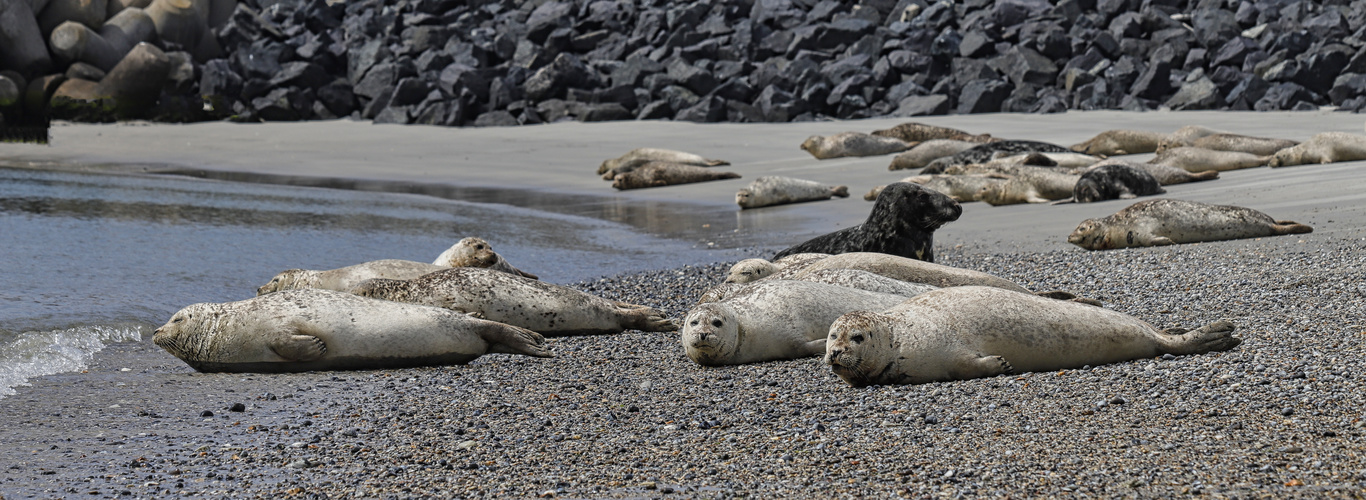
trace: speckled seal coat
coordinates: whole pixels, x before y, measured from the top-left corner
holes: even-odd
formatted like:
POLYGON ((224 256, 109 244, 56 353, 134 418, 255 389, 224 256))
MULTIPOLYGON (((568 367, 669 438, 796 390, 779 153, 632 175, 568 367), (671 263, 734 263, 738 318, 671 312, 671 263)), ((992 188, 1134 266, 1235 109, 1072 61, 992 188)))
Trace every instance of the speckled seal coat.
POLYGON ((1165 133, 1137 130, 1117 129, 1102 132, 1084 142, 1071 146, 1071 150, 1085 154, 1110 156, 1149 153, 1157 151, 1160 142, 1170 136, 1165 133))
POLYGON ((361 296, 440 307, 460 312, 476 314, 482 318, 527 328, 545 335, 601 334, 617 333, 630 329, 645 331, 673 331, 678 327, 657 310, 644 306, 611 301, 573 289, 509 274, 480 268, 451 268, 410 280, 368 280, 350 291, 361 296))
POLYGON ((895 138, 910 143, 917 143, 941 139, 945 139, 978 143, 990 142, 994 140, 990 134, 975 135, 961 130, 915 122, 909 122, 900 124, 888 129, 875 130, 871 135, 895 138))
POLYGON ((976 146, 981 143, 959 140, 947 139, 935 139, 922 142, 916 145, 909 150, 895 156, 889 165, 887 170, 919 169, 940 158, 948 157, 976 146))
POLYGON ((685 317, 680 340, 687 356, 699 364, 708 366, 731 365, 814 356, 825 352, 825 338, 831 323, 842 314, 857 310, 883 310, 905 300, 903 296, 878 293, 821 283, 781 280, 767 280, 748 285, 738 293, 722 301, 700 304, 692 308, 685 317))
POLYGON ((861 224, 820 236, 781 251, 774 258, 778 258, 797 253, 816 253, 837 254, 851 252, 880 252, 933 262, 932 239, 933 232, 944 224, 958 219, 962 211, 960 204, 943 194, 911 183, 894 183, 888 185, 877 198, 868 218, 861 224))
POLYGON ((1162 140, 1157 150, 1158 153, 1177 147, 1192 147, 1222 151, 1234 151, 1247 153, 1259 156, 1269 156, 1283 149, 1298 145, 1297 141, 1282 139, 1258 137, 1225 133, 1216 133, 1193 139, 1169 138, 1162 140))
POLYGON ((1005 182, 984 185, 976 198, 994 206, 1025 203, 1043 203, 1070 197, 1080 176, 1055 168, 1018 165, 979 170, 973 172, 993 172, 1010 176, 1005 182))
POLYGON ((1106 364, 1170 354, 1184 355, 1229 350, 1242 342, 1232 335, 1235 326, 1222 320, 1194 330, 1174 329, 1162 331, 1137 318, 1104 308, 1051 300, 987 287, 959 287, 938 290, 917 296, 882 312, 860 311, 842 316, 833 323, 829 331, 825 361, 837 375, 853 386, 912 384, 979 378, 1017 372, 1048 371, 1106 364))
MULTIPOLYGON (((898 181, 918 184, 924 187, 944 194, 961 203, 979 201, 984 186, 1006 182, 1010 177, 1004 174, 993 173, 986 174, 947 175, 943 174, 919 175, 904 178, 898 181)), ((873 201, 886 186, 877 186, 864 195, 864 200, 873 201)))
POLYGON ((1122 164, 1110 164, 1098 168, 1086 170, 1076 183, 1073 190, 1073 200, 1079 203, 1087 203, 1117 199, 1127 199, 1139 196, 1148 196, 1166 193, 1156 178, 1144 169, 1122 164))
MULTIPOLYGON (((473 237, 466 237, 461 240, 438 256, 432 264, 448 267, 479 267, 513 274, 537 280, 538 276, 523 271, 513 266, 500 255, 494 251, 489 243, 481 238, 473 237)), ((391 278, 395 279, 409 279, 407 278, 391 278)))
POLYGON ((315 270, 293 269, 284 271, 278 274, 270 281, 257 289, 257 294, 261 295, 275 291, 306 288, 324 289, 344 292, 365 280, 378 278, 393 279, 410 279, 450 267, 407 260, 388 259, 368 262, 331 270, 315 270))
POLYGON ((1215 170, 1209 170, 1198 172, 1191 172, 1181 168, 1172 166, 1137 162, 1115 158, 1111 158, 1095 164, 1080 173, 1084 175, 1086 171, 1097 169, 1109 165, 1123 165, 1141 169, 1150 173, 1162 186, 1218 179, 1219 173, 1215 170))
POLYGON ((1270 162, 1271 167, 1276 167, 1349 161, 1366 160, 1366 135, 1337 132, 1327 132, 1317 134, 1303 143, 1276 152, 1270 162))
POLYGON ((764 176, 758 178, 736 193, 736 203, 743 209, 813 201, 827 200, 833 197, 848 197, 848 187, 843 185, 833 186, 809 180, 780 176, 764 176))
POLYGON ((1190 201, 1170 199, 1156 199, 1136 203, 1112 215, 1103 218, 1084 220, 1068 237, 1068 242, 1089 250, 1099 250, 1225 240, 1313 232, 1311 227, 1291 221, 1277 221, 1266 214, 1249 208, 1225 205, 1214 205, 1190 201))
POLYGON ((617 158, 606 160, 601 164, 597 172, 601 175, 623 164, 639 160, 654 161, 664 161, 668 162, 701 166, 714 166, 729 165, 730 163, 723 160, 709 159, 696 154, 673 150, 657 148, 637 148, 617 158))
POLYGON ((617 175, 611 186, 619 190, 636 189, 702 182, 725 179, 740 178, 740 174, 715 170, 699 166, 659 161, 652 161, 632 171, 617 175))
POLYGON ((802 143, 800 148, 818 159, 827 159, 843 157, 858 157, 884 155, 908 150, 913 145, 899 139, 872 135, 859 132, 844 132, 829 136, 811 136, 802 143))
POLYGON ((1193 172, 1201 172, 1210 170, 1223 171, 1260 167, 1267 164, 1271 160, 1271 156, 1260 156, 1247 153, 1231 151, 1218 151, 1200 148, 1188 147, 1178 147, 1163 151, 1155 156, 1149 163, 1178 167, 1193 172))
POLYGON ((314 289, 302 289, 277 292, 238 302, 193 304, 177 312, 166 324, 154 331, 153 342, 201 372, 296 372, 318 370, 389 368, 467 363, 485 353, 500 352, 550 358, 541 335, 526 329, 479 319, 444 309, 364 298, 342 292, 314 289))
POLYGON ((980 163, 984 163, 999 157, 1012 156, 1019 154, 1036 152, 1041 153, 1073 153, 1073 151, 1060 145, 1045 142, 1025 140, 1005 140, 978 145, 950 156, 933 161, 920 173, 925 174, 943 173, 948 166, 980 163))
MULTIPOLYGON (((799 273, 793 276, 780 279, 821 283, 874 292, 910 297, 940 288, 932 285, 897 280, 865 271, 852 269, 825 269, 807 273, 799 273)), ((716 302, 735 295, 749 284, 728 282, 711 287, 703 293, 698 303, 716 302)))

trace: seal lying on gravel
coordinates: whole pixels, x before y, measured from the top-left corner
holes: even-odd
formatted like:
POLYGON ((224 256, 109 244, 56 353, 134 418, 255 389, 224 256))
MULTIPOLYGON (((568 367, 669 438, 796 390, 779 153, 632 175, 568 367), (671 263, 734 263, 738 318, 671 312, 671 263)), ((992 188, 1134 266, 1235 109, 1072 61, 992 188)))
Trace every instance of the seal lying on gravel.
POLYGON ((611 301, 573 289, 509 274, 480 268, 451 268, 408 280, 371 279, 354 287, 351 292, 360 296, 446 308, 459 312, 476 314, 482 318, 527 328, 545 335, 562 335, 618 333, 628 329, 650 332, 676 330, 677 326, 657 310, 644 306, 611 301))
POLYGON ((1235 326, 1224 320, 1194 330, 1172 329, 1161 331, 1137 318, 1107 309, 1049 300, 987 287, 957 287, 921 294, 883 312, 857 311, 842 316, 830 326, 825 361, 838 376, 853 386, 912 384, 986 377, 1016 372, 1049 371, 1147 358, 1165 354, 1185 355, 1230 350, 1242 341, 1232 335, 1235 326))
POLYGON ((1247 153, 1228 151, 1218 151, 1206 149, 1189 147, 1178 147, 1161 152, 1148 163, 1177 167, 1193 172, 1201 172, 1210 170, 1223 171, 1259 167, 1265 165, 1271 160, 1271 156, 1260 156, 1247 153))
MULTIPOLYGON (((519 270, 506 261, 501 255, 496 253, 485 240, 475 237, 466 237, 461 240, 438 256, 433 263, 440 266, 453 267, 476 267, 505 272, 538 280, 538 276, 519 270)), ((405 277, 374 276, 395 279, 410 279, 405 277)))
POLYGON ((808 180, 779 176, 762 176, 738 191, 736 195, 736 203, 744 209, 812 201, 826 200, 834 197, 849 197, 848 186, 831 186, 808 180))
MULTIPOLYGON (((940 288, 932 285, 897 280, 865 271, 852 269, 825 269, 782 279, 796 281, 804 281, 829 284, 873 292, 900 295, 904 297, 910 297, 940 288)), ((724 282, 709 288, 703 293, 698 303, 716 302, 734 295, 744 289, 749 283, 724 282)))
POLYGON ((735 178, 741 178, 740 174, 732 172, 723 172, 693 165, 656 161, 652 161, 632 171, 617 175, 611 186, 619 190, 635 189, 666 186, 735 178))
POLYGON ((1160 142, 1169 136, 1164 133, 1136 130, 1119 129, 1105 131, 1084 142, 1071 146, 1071 150, 1081 153, 1092 155, 1102 155, 1106 156, 1151 153, 1157 151, 1160 142))
POLYGON ((1312 227, 1290 221, 1277 221, 1262 212, 1238 206, 1216 205, 1173 199, 1157 199, 1136 203, 1108 217, 1083 221, 1068 237, 1068 242, 1090 250, 1099 250, 1225 240, 1312 232, 1312 227))
POLYGON ((771 277, 779 278, 799 272, 814 262, 830 257, 830 254, 818 253, 795 253, 771 262, 764 259, 745 259, 733 265, 724 281, 726 283, 748 283, 771 277))
POLYGON ((637 160, 660 161, 701 166, 716 166, 729 165, 729 162, 722 160, 708 159, 698 155, 674 150, 654 148, 637 148, 617 158, 605 160, 596 172, 601 175, 623 164, 637 160))
POLYGON ((962 212, 961 206, 946 195, 911 183, 894 183, 888 185, 877 198, 868 218, 861 224, 820 236, 781 251, 774 258, 778 258, 797 253, 814 253, 837 254, 849 252, 878 252, 915 258, 933 262, 932 240, 933 232, 944 224, 958 219, 962 212))
POLYGON ((878 136, 857 132, 844 132, 830 136, 812 136, 805 140, 800 147, 818 159, 827 159, 843 157, 858 157, 884 155, 904 151, 910 148, 911 144, 899 139, 878 136))
POLYGON ((906 300, 904 296, 878 293, 833 285, 803 281, 770 280, 748 285, 736 295, 721 301, 701 304, 692 308, 685 317, 681 338, 682 344, 688 357, 699 364, 707 366, 732 365, 819 355, 825 352, 825 339, 831 323, 843 314, 858 310, 882 310, 906 300))
POLYGON ((1169 138, 1165 139, 1159 144, 1157 152, 1161 152, 1178 147, 1192 147, 1222 151, 1236 151, 1261 156, 1269 156, 1283 149, 1298 145, 1297 141, 1283 139, 1256 137, 1237 134, 1217 133, 1193 139, 1169 138))
POLYGON ((916 169, 924 167, 935 160, 953 155, 979 145, 979 143, 960 140, 944 139, 935 139, 919 143, 909 150, 895 156, 889 166, 888 170, 916 169))
POLYGON ((1161 194, 1166 192, 1156 178, 1143 169, 1123 164, 1110 164, 1098 168, 1087 170, 1074 185, 1072 200, 1078 203, 1088 203, 1107 200, 1124 199, 1161 194))
POLYGON ((466 363, 486 353, 497 352, 551 358, 541 335, 527 329, 480 319, 439 308, 369 299, 331 290, 303 289, 278 292, 238 302, 196 304, 183 308, 153 334, 154 343, 202 372, 297 372, 319 370, 392 368, 466 363))
POLYGON ((337 269, 320 271, 316 270, 292 269, 279 273, 266 284, 257 288, 257 296, 277 291, 305 288, 325 289, 344 292, 365 280, 378 278, 397 279, 409 279, 449 268, 446 266, 405 260, 387 259, 358 264, 337 269))
POLYGON ((994 140, 990 134, 975 135, 961 130, 915 122, 907 122, 888 129, 876 130, 871 135, 895 138, 913 144, 927 141, 944 139, 977 143, 991 142, 994 140))
POLYGON ((1276 152, 1269 164, 1273 167, 1280 167, 1306 164, 1366 160, 1366 135, 1337 132, 1327 132, 1317 134, 1299 145, 1276 152))
POLYGON ((1111 165, 1122 165, 1142 169, 1155 178, 1162 186, 1217 179, 1220 174, 1215 170, 1209 170, 1198 172, 1190 172, 1184 169, 1172 166, 1135 162, 1122 159, 1111 158, 1095 164, 1082 171, 1082 176, 1088 171, 1111 165))
MULTIPOLYGON (((989 185, 1003 183, 1011 178, 1004 174, 985 174, 949 175, 938 174, 913 176, 901 179, 897 182, 907 182, 917 184, 944 194, 961 203, 979 201, 983 187, 989 185)), ((886 186, 876 186, 863 196, 866 201, 873 201, 886 186)))

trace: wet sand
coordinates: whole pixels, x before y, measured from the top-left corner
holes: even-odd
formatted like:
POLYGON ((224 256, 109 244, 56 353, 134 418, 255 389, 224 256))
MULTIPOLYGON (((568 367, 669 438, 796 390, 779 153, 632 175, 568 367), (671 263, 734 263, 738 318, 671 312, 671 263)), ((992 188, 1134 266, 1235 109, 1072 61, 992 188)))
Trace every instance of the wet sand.
MULTIPOLYGON (((567 497, 938 495, 995 496, 1171 496, 1176 494, 1345 496, 1366 489, 1362 402, 1366 331, 1363 325, 1366 170, 1354 163, 1226 172, 1216 181, 1168 187, 1168 197, 1243 205, 1316 227, 1312 234, 1148 249, 1088 253, 1064 242, 1077 221, 1121 210, 1125 201, 1065 206, 965 206, 963 217, 935 234, 940 262, 991 272, 1036 289, 1068 289, 1159 325, 1192 327, 1226 317, 1237 323, 1245 344, 1227 353, 911 387, 851 389, 813 359, 718 369, 700 368, 683 357, 675 335, 637 333, 551 340, 557 357, 548 361, 494 354, 459 367, 277 375, 199 374, 148 343, 116 344, 97 355, 87 372, 43 376, 0 402, 0 414, 8 416, 0 462, 0 494, 5 498, 93 496, 163 497, 173 495, 381 497, 553 495, 567 497)), ((0 145, 5 161, 85 163, 94 168, 243 172, 258 180, 286 181, 334 177, 496 189, 517 185, 527 196, 576 196, 612 204, 665 203, 699 207, 689 229, 637 222, 643 232, 765 252, 861 220, 870 205, 858 198, 738 212, 731 205, 734 191, 758 175, 779 174, 847 184, 853 194, 909 174, 885 170, 889 157, 816 161, 796 147, 807 135, 884 128, 904 119, 774 125, 704 125, 661 123, 564 124, 518 129, 442 129, 346 123, 243 125, 67 126, 54 128, 53 147, 0 145), (640 146, 672 147, 730 161, 746 179, 617 193, 592 174, 601 160, 640 146)), ((999 136, 1070 144, 1112 127, 1164 131, 1195 123, 1245 134, 1302 139, 1320 131, 1361 132, 1361 117, 1335 113, 1093 113, 1044 116, 984 115, 920 120, 999 136)), ((716 264, 574 284, 595 294, 653 305, 679 316, 726 267, 716 264)))

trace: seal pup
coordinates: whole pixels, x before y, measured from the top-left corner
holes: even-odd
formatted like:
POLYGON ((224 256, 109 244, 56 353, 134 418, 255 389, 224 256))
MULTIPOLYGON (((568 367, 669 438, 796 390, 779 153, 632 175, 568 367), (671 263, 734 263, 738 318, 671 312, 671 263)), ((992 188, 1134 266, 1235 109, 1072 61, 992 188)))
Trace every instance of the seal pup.
POLYGON ((367 262, 331 270, 318 270, 290 269, 277 274, 268 283, 257 288, 257 296, 277 291, 307 288, 324 289, 344 292, 365 280, 378 278, 397 279, 410 279, 450 267, 407 260, 387 259, 367 262))
MULTIPOLYGON (((477 267, 500 271, 533 279, 538 279, 538 276, 520 270, 510 264, 499 254, 494 252, 490 244, 481 238, 475 237, 466 237, 440 254, 432 264, 448 267, 477 267)), ((400 277, 391 279, 410 279, 400 277)))
POLYGON ((1328 163, 1346 161, 1366 160, 1366 135, 1337 132, 1323 132, 1315 135, 1303 143, 1277 152, 1270 161, 1271 167, 1279 167, 1318 163, 1328 163))
POLYGON ((153 342, 200 372, 297 372, 317 370, 371 369, 456 364, 464 364, 486 353, 508 353, 551 358, 542 336, 527 329, 475 318, 440 308, 376 300, 330 290, 300 289, 273 293, 238 302, 196 304, 183 308, 153 333, 153 342))
POLYGON ((611 186, 619 190, 635 189, 693 183, 725 179, 740 178, 740 174, 732 172, 721 172, 693 165, 658 161, 652 161, 632 171, 617 175, 611 186))
POLYGON ((849 197, 848 187, 843 185, 832 186, 813 181, 781 176, 762 176, 738 191, 736 195, 736 203, 743 209, 830 199, 834 197, 849 197))
POLYGON ((1162 140, 1157 150, 1158 153, 1177 147, 1193 147, 1221 151, 1234 151, 1247 153, 1259 156, 1269 156, 1280 150, 1297 145, 1298 141, 1282 139, 1258 137, 1225 133, 1217 133, 1193 139, 1169 138, 1162 140))
POLYGON ((655 148, 638 148, 624 154, 617 158, 605 160, 600 166, 597 173, 602 174, 625 163, 635 160, 660 161, 701 166, 716 166, 731 165, 726 160, 709 159, 695 154, 674 150, 655 148))
POLYGON ((1088 171, 1110 165, 1123 165, 1144 170, 1155 178, 1162 186, 1169 185, 1218 179, 1220 173, 1215 170, 1209 170, 1198 172, 1192 172, 1173 166, 1137 162, 1116 158, 1110 158, 1093 165, 1082 171, 1082 176, 1088 171))
POLYGON ((1312 227, 1290 221, 1277 221, 1262 212, 1238 206, 1216 205, 1173 199, 1156 199, 1136 203, 1112 215, 1098 219, 1085 219, 1068 237, 1068 242, 1089 250, 1098 250, 1226 240, 1312 232, 1312 227))
POLYGON ((1088 203, 1116 199, 1129 199, 1141 196, 1147 196, 1167 193, 1156 178, 1143 169, 1121 164, 1108 164, 1088 171, 1080 176, 1073 190, 1071 201, 1078 203, 1088 203))
POLYGON ((1110 156, 1149 153, 1156 152, 1161 141, 1168 138, 1169 134, 1149 131, 1120 129, 1115 129, 1102 132, 1084 142, 1073 145, 1069 148, 1077 152, 1092 155, 1110 156))
POLYGON ((933 262, 932 240, 933 232, 944 224, 958 219, 962 212, 961 206, 946 195, 911 183, 893 183, 888 185, 876 199, 869 216, 863 223, 811 239, 778 252, 775 259, 797 253, 815 253, 836 254, 850 252, 880 252, 933 262))
POLYGON ((988 162, 999 157, 1013 156, 1024 153, 1070 153, 1074 151, 1059 145, 1040 141, 1022 140, 1004 140, 978 145, 945 158, 941 158, 932 162, 921 172, 922 174, 941 173, 949 166, 988 162))
POLYGON ((1242 341, 1232 335, 1235 325, 1221 320, 1191 331, 1179 328, 1159 330, 1142 320, 1108 309, 1051 300, 985 287, 956 287, 925 293, 882 312, 860 311, 847 314, 832 322, 826 344, 825 363, 842 379, 853 386, 912 384, 988 377, 1016 372, 1051 371, 1149 358, 1164 354, 1185 355, 1230 350, 1242 341))
POLYGON ((817 159, 827 159, 843 157, 859 157, 883 155, 905 151, 913 145, 896 138, 878 136, 857 132, 844 132, 829 136, 811 136, 802 143, 800 148, 810 154, 817 159))
POLYGON ((1268 164, 1272 157, 1232 151, 1218 151, 1200 148, 1188 147, 1176 147, 1157 154, 1149 163, 1177 167, 1193 172, 1201 172, 1209 170, 1224 171, 1259 167, 1268 164))
MULTIPOLYGON (((942 193, 961 203, 979 201, 979 197, 983 187, 987 185, 1004 182, 1011 177, 1003 174, 991 173, 985 174, 951 175, 940 174, 922 175, 907 177, 898 181, 918 184, 922 186, 942 193)), ((866 201, 873 201, 886 186, 876 186, 863 196, 866 201)))
POLYGON ((888 170, 916 169, 924 167, 935 160, 953 155, 979 145, 979 143, 961 140, 945 139, 935 139, 922 142, 894 157, 889 165, 888 170))
POLYGON ((409 280, 374 279, 363 282, 351 289, 351 293, 366 297, 440 307, 460 312, 475 314, 484 319, 523 327, 545 335, 566 335, 618 333, 628 329, 650 332, 677 330, 677 326, 657 310, 644 306, 611 301, 570 288, 481 268, 449 268, 409 280))
POLYGON ((874 130, 871 135, 895 138, 912 144, 934 140, 944 139, 977 143, 991 142, 995 140, 990 134, 975 135, 961 130, 915 122, 907 122, 895 126, 889 129, 874 130))
MULTIPOLYGON (((816 282, 880 293, 884 293, 909 297, 939 288, 932 285, 897 280, 865 271, 852 269, 824 269, 786 278, 787 280, 816 282)), ((746 287, 748 283, 723 283, 707 288, 697 303, 717 302, 734 295, 746 287)))
POLYGON ((843 314, 858 310, 883 310, 906 300, 904 296, 878 293, 815 282, 776 280, 769 280, 748 285, 739 293, 723 300, 694 306, 685 317, 681 335, 681 342, 687 356, 698 364, 706 366, 733 365, 820 355, 825 352, 826 336, 832 322, 843 314))

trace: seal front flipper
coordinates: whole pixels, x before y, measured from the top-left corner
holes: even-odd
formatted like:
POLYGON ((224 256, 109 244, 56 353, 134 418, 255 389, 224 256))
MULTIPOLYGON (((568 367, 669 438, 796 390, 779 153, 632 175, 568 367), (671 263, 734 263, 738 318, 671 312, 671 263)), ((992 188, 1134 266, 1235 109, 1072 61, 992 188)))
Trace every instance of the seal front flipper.
POLYGON ((545 345, 545 338, 538 333, 527 329, 490 321, 486 322, 474 331, 482 339, 489 344, 488 352, 495 353, 521 354, 530 356, 547 358, 555 356, 545 345))
POLYGON ((1012 373, 1014 369, 1004 357, 997 355, 990 356, 970 357, 959 360, 952 374, 953 380, 960 380, 974 378, 982 378, 1012 373))
POLYGON ((805 357, 820 355, 824 355, 826 352, 826 343, 827 339, 820 339, 808 342, 802 345, 800 352, 800 356, 805 357))
POLYGON ((327 354, 326 344, 320 338, 304 333, 302 328, 296 326, 287 329, 276 338, 270 341, 268 345, 276 354, 289 361, 313 361, 321 358, 327 354))

